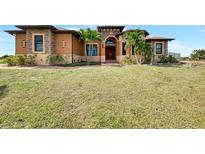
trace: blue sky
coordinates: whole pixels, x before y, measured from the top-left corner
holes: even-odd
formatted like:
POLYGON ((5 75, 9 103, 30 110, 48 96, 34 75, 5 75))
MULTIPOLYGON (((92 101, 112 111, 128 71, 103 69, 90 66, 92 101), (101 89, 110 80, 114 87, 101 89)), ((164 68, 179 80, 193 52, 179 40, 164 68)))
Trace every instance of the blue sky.
MULTIPOLYGON (((152 36, 159 36, 175 38, 175 40, 170 42, 169 43, 169 51, 172 52, 176 52, 181 53, 182 56, 189 56, 192 51, 196 49, 205 49, 205 25, 201 26, 196 25, 184 26, 175 26, 155 25, 127 25, 126 24, 125 29, 136 29, 138 28, 147 30, 150 34, 152 36)), ((12 55, 10 54, 15 54, 15 38, 7 33, 4 32, 4 30, 9 30, 18 29, 13 25, 7 25, 5 26, 1 25, 0 28, 0 56, 7 54, 12 55)), ((78 30, 82 28, 86 28, 88 27, 93 29, 97 29, 95 25, 55 25, 56 27, 69 29, 78 30)))

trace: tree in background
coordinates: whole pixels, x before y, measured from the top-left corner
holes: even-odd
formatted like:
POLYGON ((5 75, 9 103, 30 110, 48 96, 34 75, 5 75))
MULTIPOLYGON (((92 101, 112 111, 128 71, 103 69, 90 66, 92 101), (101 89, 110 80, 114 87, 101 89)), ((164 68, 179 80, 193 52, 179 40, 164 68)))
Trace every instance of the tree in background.
POLYGON ((197 49, 199 50, 194 50, 191 55, 191 59, 194 60, 205 60, 205 49, 197 49))

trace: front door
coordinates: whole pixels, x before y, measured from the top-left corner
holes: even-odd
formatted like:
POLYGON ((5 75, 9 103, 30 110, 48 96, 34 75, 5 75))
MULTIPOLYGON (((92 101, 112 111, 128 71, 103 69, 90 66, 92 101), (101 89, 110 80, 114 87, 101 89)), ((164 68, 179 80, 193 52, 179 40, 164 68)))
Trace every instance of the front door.
POLYGON ((116 55, 115 46, 106 46, 106 60, 115 60, 116 59, 116 55))

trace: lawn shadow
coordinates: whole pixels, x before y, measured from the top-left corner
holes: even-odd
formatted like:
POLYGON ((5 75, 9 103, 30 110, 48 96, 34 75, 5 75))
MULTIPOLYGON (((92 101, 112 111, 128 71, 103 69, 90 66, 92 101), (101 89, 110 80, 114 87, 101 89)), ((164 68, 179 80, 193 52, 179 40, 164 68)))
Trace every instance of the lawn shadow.
POLYGON ((8 89, 7 85, 0 85, 0 97, 4 96, 8 91, 8 89))

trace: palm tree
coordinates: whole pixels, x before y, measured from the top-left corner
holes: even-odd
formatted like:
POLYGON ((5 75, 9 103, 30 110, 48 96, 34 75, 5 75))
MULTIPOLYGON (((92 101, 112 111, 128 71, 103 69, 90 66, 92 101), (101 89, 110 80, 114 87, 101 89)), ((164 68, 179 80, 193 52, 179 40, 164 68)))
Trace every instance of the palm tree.
POLYGON ((148 60, 152 65, 153 57, 153 51, 150 43, 149 43, 145 41, 144 40, 141 44, 142 55, 141 58, 144 58, 140 60, 142 64, 145 60, 148 60))
POLYGON ((126 45, 125 47, 126 49, 134 47, 135 48, 133 48, 136 59, 136 63, 139 64, 139 62, 138 58, 141 53, 141 49, 140 51, 142 45, 141 44, 141 43, 144 39, 144 33, 141 31, 137 29, 136 31, 128 32, 124 34, 125 40, 126 38, 126 45))
POLYGON ((139 30, 135 30, 137 31, 129 32, 125 33, 124 38, 125 36, 126 42, 126 49, 128 49, 128 48, 133 46, 135 48, 133 48, 135 56, 136 62, 138 64, 142 64, 146 58, 148 58, 152 57, 152 49, 150 44, 146 42, 146 40, 144 38, 144 32, 139 30))
POLYGON ((92 30, 89 28, 85 29, 80 29, 79 33, 80 33, 81 38, 83 39, 85 43, 92 43, 90 44, 89 45, 89 49, 91 52, 91 56, 93 53, 93 43, 96 41, 101 40, 101 34, 95 30, 92 30))

